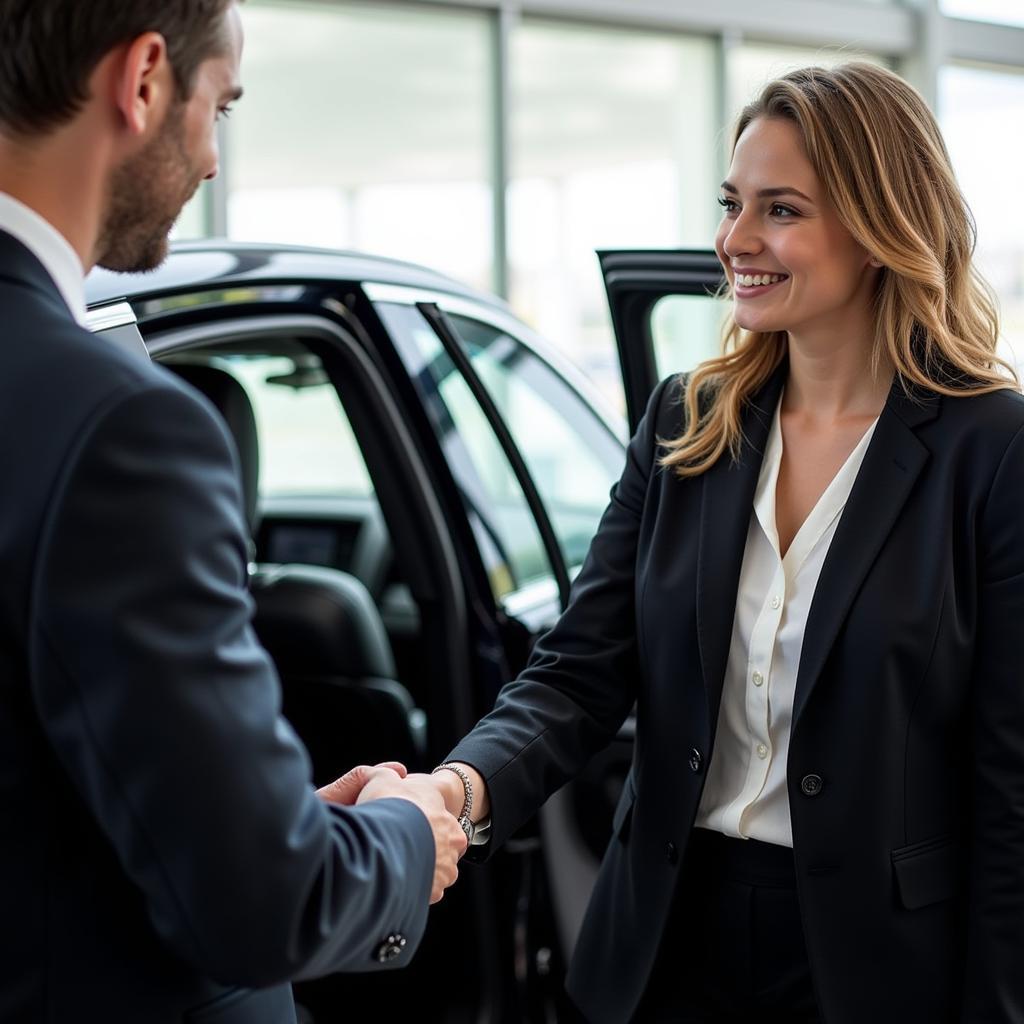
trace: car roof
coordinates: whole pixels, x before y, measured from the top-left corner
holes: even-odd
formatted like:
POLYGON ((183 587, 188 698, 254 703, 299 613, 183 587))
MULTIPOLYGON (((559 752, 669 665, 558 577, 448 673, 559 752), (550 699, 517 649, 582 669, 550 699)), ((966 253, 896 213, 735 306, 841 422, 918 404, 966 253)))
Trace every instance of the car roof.
POLYGON ((440 272, 418 264, 363 252, 267 243, 214 239, 172 242, 167 260, 153 272, 122 274, 96 267, 86 279, 86 297, 89 308, 127 300, 134 304, 159 296, 218 290, 256 282, 350 281, 365 285, 395 286, 467 300, 500 315, 497 320, 516 323, 515 335, 529 345, 561 374, 596 412, 623 444, 629 438, 625 420, 587 376, 546 338, 524 323, 505 301, 495 294, 475 289, 440 272))
POLYGON ((153 272, 122 274, 96 268, 86 279, 87 304, 94 306, 124 299, 134 302, 154 295, 185 291, 215 289, 226 283, 291 280, 341 280, 407 286, 463 297, 511 313, 507 304, 495 295, 474 289, 437 271, 414 263, 358 252, 307 247, 210 239, 202 241, 172 243, 168 259, 153 272))

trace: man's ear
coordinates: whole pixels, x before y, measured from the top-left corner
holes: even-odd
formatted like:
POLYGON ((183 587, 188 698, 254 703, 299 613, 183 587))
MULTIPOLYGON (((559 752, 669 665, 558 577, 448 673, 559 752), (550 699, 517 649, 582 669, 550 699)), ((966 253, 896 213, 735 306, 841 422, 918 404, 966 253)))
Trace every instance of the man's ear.
POLYGON ((132 135, 142 135, 162 122, 164 112, 170 102, 175 87, 164 37, 157 32, 148 32, 138 37, 127 46, 117 66, 114 101, 124 120, 124 125, 132 135))

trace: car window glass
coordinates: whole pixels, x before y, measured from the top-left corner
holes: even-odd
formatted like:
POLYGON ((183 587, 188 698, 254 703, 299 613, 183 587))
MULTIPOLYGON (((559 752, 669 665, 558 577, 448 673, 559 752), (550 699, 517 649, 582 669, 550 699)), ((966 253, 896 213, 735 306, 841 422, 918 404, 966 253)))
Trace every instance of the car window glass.
POLYGON ((722 327, 728 311, 727 304, 705 296, 691 295, 670 295, 658 300, 651 313, 651 332, 658 380, 673 373, 693 370, 700 362, 721 354, 722 327))
MULTIPOLYGON (((624 459, 622 445, 562 377, 520 341, 490 323, 453 314, 449 317, 476 371, 489 392, 515 441, 544 503, 570 573, 581 564, 624 459)), ((382 302, 377 308, 391 329, 416 381, 425 392, 434 389, 441 405, 433 417, 460 487, 469 497, 480 490, 484 500, 477 508, 491 532, 501 534, 499 549, 508 560, 510 590, 552 575, 541 538, 514 473, 481 409, 430 326, 415 307, 382 302)), ((495 586, 496 597, 506 592, 495 586)))
POLYGON ((427 407, 447 460, 467 507, 496 600, 552 575, 539 532, 520 485, 495 434, 464 379, 445 352, 439 338, 416 307, 381 302, 377 308, 392 334, 427 407))
POLYGON ((550 518, 568 569, 579 568, 608 501, 610 489, 622 468, 625 453, 594 413, 554 370, 521 342, 492 324, 458 315, 449 316, 470 356, 474 367, 502 415, 528 467, 550 518))
POLYGON ((319 495, 368 497, 373 490, 367 469, 336 390, 326 377, 316 356, 310 353, 293 357, 273 355, 231 356, 223 358, 223 365, 238 378, 249 394, 256 419, 260 453, 260 497, 319 495))

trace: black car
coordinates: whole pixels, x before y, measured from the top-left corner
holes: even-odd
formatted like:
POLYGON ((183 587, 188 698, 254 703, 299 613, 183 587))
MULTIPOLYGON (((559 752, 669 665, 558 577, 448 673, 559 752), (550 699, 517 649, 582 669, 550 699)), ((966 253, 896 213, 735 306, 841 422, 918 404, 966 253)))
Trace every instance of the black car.
MULTIPOLYGON (((604 409, 592 386, 500 302, 422 267, 352 253, 211 242, 174 246, 168 262, 155 274, 124 276, 95 271, 87 282, 91 326, 101 343, 128 345, 191 382, 220 410, 236 440, 252 535, 251 584, 257 632, 279 667, 284 711, 310 750, 314 782, 324 784, 354 764, 401 758, 414 770, 430 770, 492 704, 498 689, 524 665, 534 639, 558 617, 624 460, 625 443, 658 376, 690 366, 716 346, 714 293, 722 270, 710 251, 600 253, 620 350, 629 422, 604 409)), ((356 1001, 382 1020, 513 1022, 571 1019, 560 985, 633 750, 630 721, 618 739, 486 865, 468 867, 434 910, 423 945, 407 970, 386 975, 339 975, 295 986, 302 1013, 317 1023, 354 1019, 356 1001)))

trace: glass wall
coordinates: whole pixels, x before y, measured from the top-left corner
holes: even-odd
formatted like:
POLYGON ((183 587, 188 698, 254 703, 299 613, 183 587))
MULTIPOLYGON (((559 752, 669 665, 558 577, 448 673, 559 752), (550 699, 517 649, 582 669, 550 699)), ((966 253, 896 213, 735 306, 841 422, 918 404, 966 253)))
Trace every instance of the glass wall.
POLYGON ((369 5, 289 2, 246 4, 245 98, 232 116, 227 161, 230 191, 229 232, 233 238, 359 249, 424 263, 482 288, 492 289, 492 72, 490 19, 484 12, 422 11, 385 3, 369 5))
MULTIPOLYGON (((956 25, 939 20, 948 66, 940 72, 916 29, 887 54, 865 53, 850 45, 806 47, 749 39, 736 24, 703 35, 630 24, 630 0, 620 0, 622 25, 602 25, 575 18, 520 15, 515 2, 499 17, 493 0, 459 0, 458 5, 416 0, 250 0, 243 11, 247 37, 243 75, 247 95, 227 124, 224 160, 227 189, 194 200, 175 229, 175 238, 196 237, 211 224, 214 200, 232 238, 360 249, 425 264, 485 290, 505 289, 513 309, 587 372, 621 409, 619 371, 595 249, 608 248, 709 247, 718 217, 717 186, 726 165, 735 115, 767 80, 797 66, 861 58, 908 68, 938 90, 941 116, 965 190, 978 218, 980 264, 1000 294, 1007 338, 1024 348, 1024 319, 1020 263, 1024 218, 985 177, 985 167, 1018 168, 1022 144, 1011 126, 1024 123, 1021 77, 1008 70, 955 65, 956 25)), ((1024 0, 940 0, 946 16, 1024 24, 1024 0)), ((691 307, 677 304, 662 309, 659 323, 688 335, 691 307)), ((830 25, 820 16, 819 35, 829 39, 830 25)), ((808 3, 807 18, 813 22, 818 8, 808 3)), ((874 16, 865 1, 864 22, 874 16)))
POLYGON ((1024 218, 1018 198, 1020 168, 1024 166, 1024 133, 1009 126, 1024 125, 1024 74, 968 66, 947 66, 939 77, 939 116, 958 179, 976 221, 978 233, 976 256, 979 269, 997 292, 1000 304, 1005 352, 1024 373, 1024 218))
POLYGON ((183 209, 171 233, 172 240, 192 240, 202 238, 205 233, 206 208, 209 201, 208 191, 211 187, 210 182, 204 182, 196 194, 183 209))
POLYGON ((823 47, 819 48, 796 47, 750 43, 729 47, 727 62, 727 86, 728 128, 725 137, 727 149, 731 141, 731 128, 742 107, 756 97, 763 87, 771 80, 798 68, 813 65, 831 67, 848 60, 865 60, 878 64, 886 64, 878 55, 848 48, 823 47))
POLYGON ((555 342, 596 381, 613 401, 622 405, 621 381, 596 250, 602 248, 710 246, 717 217, 714 104, 714 46, 710 40, 526 20, 514 32, 511 48, 509 235, 510 301, 518 313, 555 342))
POLYGON ((1024 2, 1020 0, 940 0, 940 9, 947 15, 972 20, 1024 26, 1024 2))

